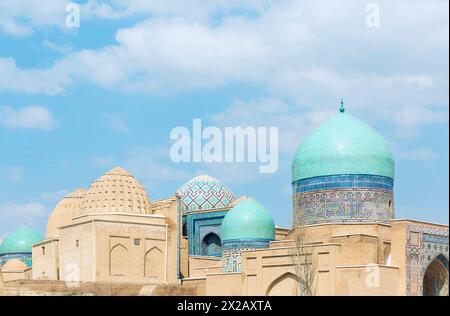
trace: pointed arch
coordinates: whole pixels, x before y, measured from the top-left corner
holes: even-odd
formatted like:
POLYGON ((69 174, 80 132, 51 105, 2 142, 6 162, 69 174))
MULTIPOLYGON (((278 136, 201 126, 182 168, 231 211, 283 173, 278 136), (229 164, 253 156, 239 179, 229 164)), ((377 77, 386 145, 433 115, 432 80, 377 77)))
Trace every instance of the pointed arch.
POLYGON ((271 283, 267 289, 265 295, 268 296, 298 296, 299 280, 298 276, 290 272, 286 272, 275 279, 271 283))
POLYGON ((144 276, 153 280, 160 281, 164 280, 165 266, 165 261, 163 251, 157 247, 153 247, 147 251, 145 255, 144 264, 144 276))
POLYGON ((423 296, 447 296, 449 292, 448 291, 449 280, 448 259, 446 256, 441 253, 433 258, 430 262, 425 271, 423 279, 423 296))
POLYGON ((211 232, 206 235, 205 236, 202 241, 202 255, 207 256, 221 256, 222 254, 221 241, 220 237, 216 234, 212 232, 211 232))
POLYGON ((129 265, 128 258, 128 250, 125 246, 120 243, 115 245, 115 246, 111 248, 110 253, 109 259, 110 273, 111 276, 125 276, 126 274, 128 263, 129 265))

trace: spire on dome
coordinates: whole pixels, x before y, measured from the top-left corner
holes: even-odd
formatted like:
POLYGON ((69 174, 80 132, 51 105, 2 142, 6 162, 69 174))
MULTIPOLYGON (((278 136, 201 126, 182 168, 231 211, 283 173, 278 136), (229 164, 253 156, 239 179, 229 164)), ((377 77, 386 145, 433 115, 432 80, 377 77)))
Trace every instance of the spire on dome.
POLYGON ((340 108, 340 112, 343 113, 345 112, 344 101, 342 97, 341 99, 340 108))

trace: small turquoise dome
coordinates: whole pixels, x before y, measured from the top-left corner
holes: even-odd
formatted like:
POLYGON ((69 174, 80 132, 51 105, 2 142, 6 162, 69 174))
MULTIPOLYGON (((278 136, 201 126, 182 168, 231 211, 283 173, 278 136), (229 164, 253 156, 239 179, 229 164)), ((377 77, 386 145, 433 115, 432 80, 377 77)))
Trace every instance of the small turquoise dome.
POLYGON ((313 131, 298 147, 293 160, 292 167, 292 182, 308 178, 332 175, 359 174, 378 175, 394 179, 394 162, 392 154, 386 141, 377 131, 362 121, 346 113, 342 106, 339 114, 332 117, 313 131))
POLYGON ((275 240, 275 226, 271 215, 263 206, 253 199, 247 199, 239 203, 226 214, 222 223, 221 236, 223 241, 232 240, 247 240, 252 239, 275 240))
POLYGON ((0 246, 0 254, 25 253, 31 253, 32 249, 32 245, 36 244, 43 240, 43 236, 40 234, 35 232, 27 226, 23 224, 23 226, 11 233, 5 238, 0 246))
POLYGON ((218 180, 208 175, 200 175, 190 180, 178 189, 177 193, 180 195, 182 211, 184 214, 192 211, 225 208, 230 207, 230 206, 234 200, 234 195, 228 187, 218 180))

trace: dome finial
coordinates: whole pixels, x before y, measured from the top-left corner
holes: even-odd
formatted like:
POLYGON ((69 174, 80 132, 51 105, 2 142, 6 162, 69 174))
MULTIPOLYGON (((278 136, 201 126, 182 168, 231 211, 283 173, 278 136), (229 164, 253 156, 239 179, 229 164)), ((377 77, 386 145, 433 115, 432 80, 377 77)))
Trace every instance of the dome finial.
POLYGON ((344 101, 342 97, 341 99, 340 108, 340 112, 343 113, 345 112, 344 101))

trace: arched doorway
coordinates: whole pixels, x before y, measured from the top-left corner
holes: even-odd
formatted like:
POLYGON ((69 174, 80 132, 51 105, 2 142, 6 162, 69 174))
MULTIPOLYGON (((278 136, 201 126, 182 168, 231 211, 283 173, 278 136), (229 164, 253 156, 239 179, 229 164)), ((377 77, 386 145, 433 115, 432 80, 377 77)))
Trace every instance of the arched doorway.
POLYGON ((220 238, 217 234, 213 233, 209 233, 203 238, 202 247, 202 255, 207 256, 221 256, 222 252, 221 246, 221 242, 220 238))
POLYGON ((165 262, 164 258, 163 253, 159 248, 154 247, 148 251, 145 256, 144 271, 145 277, 150 278, 156 281, 162 281, 164 278, 164 270, 165 262))
POLYGON ((299 284, 297 276, 291 273, 285 273, 277 278, 271 283, 266 292, 266 296, 297 296, 298 292, 299 284))
POLYGON ((447 296, 448 294, 449 273, 448 270, 448 259, 440 253, 437 257, 432 260, 425 272, 423 282, 423 296, 447 296))
POLYGON ((127 274, 127 269, 129 265, 128 251, 126 247, 121 244, 117 244, 111 249, 110 254, 110 275, 113 276, 123 276, 127 274))

